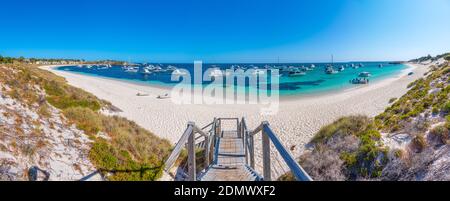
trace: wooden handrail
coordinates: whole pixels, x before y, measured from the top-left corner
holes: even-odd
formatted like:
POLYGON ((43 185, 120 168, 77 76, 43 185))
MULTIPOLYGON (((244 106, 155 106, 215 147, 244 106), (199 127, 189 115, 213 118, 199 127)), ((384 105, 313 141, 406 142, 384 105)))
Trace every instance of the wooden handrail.
POLYGON ((174 149, 171 154, 166 161, 164 170, 168 172, 170 169, 172 167, 179 156, 181 152, 182 149, 187 142, 189 137, 193 132, 194 127, 194 123, 193 122, 189 122, 187 127, 185 131, 177 143, 174 149))
MULTIPOLYGON (((262 137, 266 136, 268 137, 282 157, 290 169, 292 173, 296 178, 297 180, 302 181, 312 181, 311 177, 304 170, 295 160, 294 158, 289 151, 286 150, 286 149, 278 138, 273 132, 267 122, 263 122, 263 130, 265 135, 262 137)), ((268 164, 263 164, 266 165, 270 165, 270 163, 268 164)))
POLYGON ((302 181, 312 181, 309 175, 304 170, 295 160, 291 154, 284 146, 270 127, 269 122, 263 122, 256 128, 252 131, 248 130, 246 122, 243 117, 240 122, 238 118, 214 118, 214 121, 201 129, 198 128, 193 122, 189 122, 187 127, 168 159, 166 161, 164 170, 168 172, 179 156, 184 145, 187 145, 188 153, 188 176, 190 180, 196 180, 195 149, 195 140, 205 137, 204 141, 200 142, 205 149, 205 170, 210 166, 211 149, 217 152, 217 142, 221 129, 222 120, 236 120, 237 131, 238 137, 242 138, 245 154, 246 165, 255 170, 254 149, 254 135, 262 132, 263 170, 263 180, 271 181, 270 142, 272 142, 277 151, 281 156, 297 180, 302 181), (211 125, 211 130, 206 133, 203 130, 211 125), (197 133, 201 135, 196 138, 195 135, 197 133))

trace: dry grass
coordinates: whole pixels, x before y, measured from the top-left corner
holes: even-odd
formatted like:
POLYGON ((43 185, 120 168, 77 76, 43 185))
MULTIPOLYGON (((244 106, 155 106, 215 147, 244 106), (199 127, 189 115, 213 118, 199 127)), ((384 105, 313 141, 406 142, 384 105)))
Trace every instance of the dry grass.
MULTIPOLYGON (((30 65, 14 63, 0 68, 0 83, 4 91, 10 96, 18 100, 22 100, 28 107, 32 107, 40 116, 47 118, 51 116, 51 112, 49 104, 61 110, 63 115, 71 124, 75 124, 79 129, 84 131, 95 141, 89 155, 92 161, 100 171, 112 173, 109 179, 114 180, 154 180, 161 177, 163 162, 169 153, 171 146, 169 142, 161 139, 132 122, 124 118, 116 117, 110 117, 103 115, 98 112, 102 107, 111 108, 110 103, 99 99, 93 95, 78 88, 73 87, 67 84, 64 78, 55 75, 49 72, 30 65), (108 134, 112 139, 108 141, 96 137, 96 134, 101 131, 108 134), (7 92, 7 88, 12 89, 7 92), (41 95, 44 91, 45 96, 41 95)), ((16 146, 27 155, 32 156, 37 146, 14 144, 16 146)), ((16 125, 17 133, 22 133, 20 126, 24 121, 20 117, 16 117, 16 125)), ((39 146, 44 145, 40 142, 39 146)))

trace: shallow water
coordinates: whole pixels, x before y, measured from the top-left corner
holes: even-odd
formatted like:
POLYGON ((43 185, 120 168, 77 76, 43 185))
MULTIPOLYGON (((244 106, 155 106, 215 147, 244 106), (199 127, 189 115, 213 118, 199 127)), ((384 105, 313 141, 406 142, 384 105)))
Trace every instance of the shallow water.
MULTIPOLYGON (((349 80, 358 77, 359 73, 364 72, 370 72, 371 76, 368 79, 373 82, 397 75, 407 67, 402 64, 390 64, 387 62, 364 62, 362 67, 356 69, 351 67, 351 63, 334 63, 334 69, 337 70, 339 66, 343 65, 346 69, 336 74, 325 74, 325 68, 326 64, 322 63, 314 63, 316 67, 312 70, 306 71, 306 75, 295 77, 289 77, 286 72, 280 72, 278 93, 282 96, 288 96, 295 95, 321 93, 355 87, 358 86, 350 83, 349 80), (382 68, 378 67, 380 63, 384 66, 382 68)), ((154 73, 147 75, 137 72, 135 73, 123 71, 122 66, 113 66, 107 69, 95 66, 88 68, 85 66, 81 67, 75 66, 65 66, 56 68, 59 70, 68 71, 93 76, 117 79, 156 86, 171 87, 181 82, 171 80, 172 75, 168 72, 154 73)), ((251 68, 256 67, 262 68, 266 65, 275 66, 291 66, 298 67, 302 66, 309 67, 310 63, 301 64, 299 63, 290 63, 288 64, 234 64, 243 67, 251 68)), ((205 72, 207 68, 220 68, 221 70, 230 69, 233 64, 204 64, 201 72, 205 72)), ((193 64, 153 64, 159 65, 164 68, 170 65, 177 67, 179 69, 184 69, 193 74, 193 64)), ((250 90, 247 79, 245 85, 239 86, 234 85, 236 90, 241 92, 250 90)), ((211 84, 211 81, 202 81, 203 85, 211 84)), ((268 83, 271 83, 271 77, 267 75, 268 83)), ((270 87, 266 90, 270 93, 272 89, 270 87)), ((228 84, 226 89, 233 89, 228 84)), ((141 66, 139 72, 144 67, 141 66)), ((255 88, 261 90, 259 86, 255 88)), ((354 63, 355 65, 360 63, 354 63)))

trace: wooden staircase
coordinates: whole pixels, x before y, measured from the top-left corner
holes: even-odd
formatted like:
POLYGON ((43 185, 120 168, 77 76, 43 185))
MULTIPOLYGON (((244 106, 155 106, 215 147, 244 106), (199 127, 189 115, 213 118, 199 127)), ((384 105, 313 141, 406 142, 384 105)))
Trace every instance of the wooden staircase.
POLYGON ((185 132, 180 139, 172 153, 166 161, 165 171, 169 172, 179 155, 183 147, 187 147, 188 153, 187 168, 188 170, 183 179, 176 178, 176 180, 221 181, 252 181, 271 180, 270 143, 271 141, 284 160, 297 180, 310 181, 311 179, 308 175, 293 158, 289 152, 284 147, 276 136, 271 130, 267 122, 264 122, 254 130, 248 130, 244 119, 234 118, 215 118, 213 122, 200 129, 194 123, 190 122, 185 132), (254 149, 254 141, 253 136, 259 132, 263 133, 262 141, 263 145, 263 177, 255 170, 254 149), (203 149, 204 167, 200 172, 196 163, 196 149, 203 149), (233 128, 229 130, 223 130, 222 125, 224 121, 235 121, 233 128))

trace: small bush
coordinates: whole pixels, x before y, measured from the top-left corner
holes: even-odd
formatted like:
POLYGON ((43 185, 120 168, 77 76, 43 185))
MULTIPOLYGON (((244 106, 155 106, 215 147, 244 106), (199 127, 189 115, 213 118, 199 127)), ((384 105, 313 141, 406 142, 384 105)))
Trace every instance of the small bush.
POLYGON ((447 55, 445 58, 445 60, 450 61, 450 55, 447 55))
POLYGON ((88 134, 94 135, 98 133, 102 128, 102 122, 100 117, 98 113, 94 112, 90 109, 81 107, 72 107, 74 108, 69 108, 63 111, 64 114, 71 122, 76 124, 78 129, 85 131, 88 134))
POLYGON ((441 110, 442 112, 448 114, 446 113, 450 113, 450 101, 448 101, 442 106, 441 110))
POLYGON ((43 117, 46 117, 47 118, 51 116, 51 112, 49 106, 47 104, 43 104, 41 105, 40 105, 37 112, 39 112, 37 113, 43 117))
POLYGON ((390 100, 389 98, 389 103, 392 103, 396 101, 398 99, 396 98, 391 98, 390 100))
POLYGON ((142 162, 138 162, 134 160, 128 151, 117 148, 104 141, 98 140, 93 146, 90 152, 90 158, 98 168, 103 174, 108 173, 112 174, 107 178, 110 180, 122 181, 127 180, 137 181, 144 180, 150 180, 152 181, 157 179, 161 176, 163 168, 162 161, 156 158, 149 158, 142 162))
POLYGON ((415 152, 422 152, 422 150, 423 150, 427 147, 427 143, 426 140, 423 135, 418 135, 414 137, 411 143, 412 147, 417 151, 415 152))
POLYGON ((405 154, 405 151, 401 149, 397 149, 393 151, 393 153, 394 157, 399 158, 403 158, 405 154))
POLYGON ((280 176, 277 180, 278 181, 296 181, 296 179, 292 173, 293 172, 288 172, 280 176))
POLYGON ((430 131, 430 135, 431 135, 436 139, 443 144, 446 144, 449 139, 449 129, 442 125, 441 126, 437 126, 430 131))
POLYGON ((371 120, 367 117, 363 116, 351 116, 349 117, 344 117, 339 119, 331 124, 328 125, 319 130, 319 132, 313 137, 312 142, 314 143, 323 142, 334 135, 354 135, 367 129, 367 127, 371 124, 371 120))

